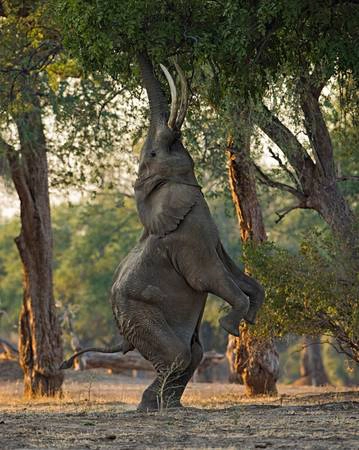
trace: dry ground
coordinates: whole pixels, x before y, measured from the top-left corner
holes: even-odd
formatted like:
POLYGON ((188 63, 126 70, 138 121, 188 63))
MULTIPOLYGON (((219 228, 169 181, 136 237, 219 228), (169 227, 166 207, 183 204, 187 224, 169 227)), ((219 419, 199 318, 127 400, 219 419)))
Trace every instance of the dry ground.
POLYGON ((277 398, 245 399, 241 385, 190 383, 184 398, 185 409, 146 414, 136 412, 135 407, 147 382, 135 382, 130 378, 91 371, 68 373, 65 385, 65 394, 61 400, 27 402, 21 399, 22 387, 20 381, 5 381, 0 379, 0 449, 56 448, 87 449, 126 448, 231 448, 250 449, 261 448, 278 449, 359 449, 359 390, 324 388, 299 388, 279 386, 280 394, 277 398))

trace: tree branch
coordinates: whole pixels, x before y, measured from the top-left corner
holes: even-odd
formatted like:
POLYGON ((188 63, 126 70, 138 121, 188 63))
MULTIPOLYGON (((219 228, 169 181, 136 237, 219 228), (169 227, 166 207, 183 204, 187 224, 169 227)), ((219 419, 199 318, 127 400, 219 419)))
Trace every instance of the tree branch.
POLYGON ((313 149, 317 166, 324 177, 335 180, 335 169, 333 148, 329 132, 322 114, 319 102, 319 97, 322 90, 327 81, 325 77, 320 77, 317 73, 321 69, 314 69, 313 74, 301 79, 298 85, 300 102, 304 115, 304 125, 313 149))
POLYGON ((275 159, 278 163, 278 164, 288 175, 295 185, 298 190, 302 189, 297 178, 293 173, 287 166, 281 158, 280 155, 275 153, 272 148, 269 148, 269 151, 273 159, 275 159))
POLYGON ((278 119, 278 117, 263 104, 261 113, 255 115, 255 119, 256 123, 260 128, 282 151, 295 171, 297 177, 302 187, 306 177, 311 176, 311 175, 315 167, 313 162, 306 150, 291 131, 278 119))
POLYGON ((351 175, 346 175, 348 176, 344 176, 338 177, 337 176, 336 181, 340 182, 352 180, 350 181, 359 181, 359 176, 351 175))
POLYGON ((10 169, 12 179, 20 199, 24 204, 26 204, 30 211, 33 209, 33 202, 32 197, 27 184, 25 178, 24 172, 20 162, 19 153, 15 150, 13 146, 9 144, 0 136, 0 148, 2 150, 8 161, 10 169))
POLYGON ((19 355, 18 349, 12 344, 8 341, 4 339, 0 338, 0 349, 1 353, 0 354, 3 353, 3 359, 13 360, 17 360, 19 355))
POLYGON ((108 105, 110 103, 119 95, 121 95, 124 91, 125 93, 125 88, 121 88, 121 89, 116 90, 112 93, 106 98, 105 98, 103 102, 100 106, 99 111, 97 117, 97 125, 101 124, 100 123, 101 116, 104 110, 108 105))
POLYGON ((281 182, 276 181, 272 179, 266 174, 262 171, 260 167, 253 163, 253 165, 255 168, 257 172, 259 181, 268 186, 282 190, 290 193, 296 197, 302 202, 306 201, 305 200, 305 196, 302 191, 299 190, 291 186, 281 182))
POLYGON ((302 209, 306 208, 305 203, 302 203, 301 201, 301 203, 293 205, 279 211, 276 211, 276 215, 278 216, 278 219, 274 220, 277 225, 287 214, 296 209, 302 209))

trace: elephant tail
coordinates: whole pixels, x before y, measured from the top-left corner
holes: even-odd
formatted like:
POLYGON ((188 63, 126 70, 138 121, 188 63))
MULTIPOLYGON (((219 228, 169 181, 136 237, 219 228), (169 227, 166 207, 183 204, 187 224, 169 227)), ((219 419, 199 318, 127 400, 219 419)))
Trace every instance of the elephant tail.
POLYGON ((89 347, 81 350, 72 355, 70 358, 62 362, 61 366, 58 368, 61 370, 68 369, 72 367, 74 362, 77 357, 83 354, 88 352, 111 353, 116 353, 121 352, 125 354, 129 351, 133 350, 135 348, 131 344, 130 345, 124 337, 123 341, 119 344, 115 346, 108 348, 89 347))

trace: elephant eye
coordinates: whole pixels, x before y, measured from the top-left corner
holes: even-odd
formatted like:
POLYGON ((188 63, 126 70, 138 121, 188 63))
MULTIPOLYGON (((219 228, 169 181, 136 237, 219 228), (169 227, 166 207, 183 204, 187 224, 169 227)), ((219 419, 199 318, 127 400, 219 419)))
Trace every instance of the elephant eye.
POLYGON ((155 157, 156 156, 156 152, 155 151, 151 151, 150 153, 151 157, 155 157))

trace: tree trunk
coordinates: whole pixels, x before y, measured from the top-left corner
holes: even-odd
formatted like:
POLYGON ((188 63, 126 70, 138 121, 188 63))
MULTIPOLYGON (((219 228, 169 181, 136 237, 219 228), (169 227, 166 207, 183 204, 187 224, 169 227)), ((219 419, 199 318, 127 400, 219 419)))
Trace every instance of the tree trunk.
POLYGON ((296 208, 312 209, 318 212, 331 229, 333 233, 343 245, 343 250, 353 264, 354 271, 359 271, 359 236, 356 218, 339 188, 336 174, 333 148, 328 129, 324 120, 319 103, 320 90, 316 89, 308 83, 301 87, 300 102, 304 117, 304 125, 311 144, 311 155, 295 136, 265 105, 262 105, 262 114, 257 114, 255 118, 257 124, 262 130, 283 152, 293 170, 290 178, 295 178, 294 187, 271 180, 267 177, 261 176, 263 182, 268 185, 292 193, 297 199, 298 204, 288 210, 288 212, 296 208))
POLYGON ((21 204, 21 233, 15 240, 22 260, 24 275, 24 290, 22 310, 20 314, 19 335, 19 343, 20 363, 24 373, 24 392, 26 397, 45 396, 53 396, 60 393, 64 375, 58 369, 62 361, 62 348, 60 327, 56 313, 53 295, 52 268, 52 235, 49 200, 46 145, 38 98, 34 95, 28 95, 27 110, 18 114, 15 118, 20 142, 20 155, 11 146, 7 146, 7 154, 13 179, 21 204))
MULTIPOLYGON (((247 395, 253 395, 277 394, 276 382, 279 374, 279 357, 272 339, 264 340, 253 337, 247 325, 241 327, 240 338, 230 337, 228 347, 236 353, 230 356, 231 381, 243 381, 247 395)), ((257 197, 255 179, 250 161, 250 133, 242 132, 242 136, 238 137, 238 146, 235 146, 231 138, 227 148, 229 163, 229 183, 240 226, 241 238, 243 242, 250 240, 260 243, 267 239, 260 206, 257 197)))
POLYGON ((303 349, 301 353, 301 361, 300 372, 301 378, 295 382, 295 385, 324 386, 329 383, 328 377, 324 367, 321 351, 320 337, 314 336, 303 336, 303 349))

